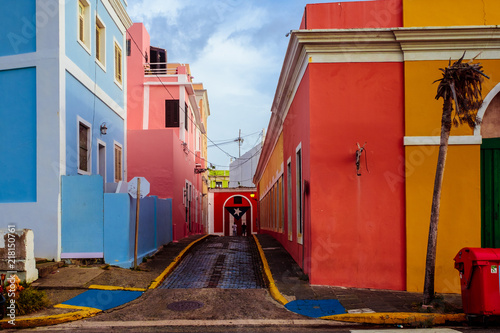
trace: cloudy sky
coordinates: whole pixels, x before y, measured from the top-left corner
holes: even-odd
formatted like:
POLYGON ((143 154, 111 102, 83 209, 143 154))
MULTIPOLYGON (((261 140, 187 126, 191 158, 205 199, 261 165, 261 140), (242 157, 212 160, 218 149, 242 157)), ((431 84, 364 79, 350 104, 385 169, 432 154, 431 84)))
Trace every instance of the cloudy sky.
MULTIPOLYGON (((176 62, 190 64, 195 83, 202 82, 207 90, 211 113, 208 123, 208 138, 218 145, 214 146, 209 140, 208 160, 219 169, 229 168, 230 159, 229 155, 238 157, 238 143, 234 142, 240 129, 244 140, 241 149, 241 154, 251 149, 259 140, 260 131, 267 130, 271 106, 288 42, 286 35, 290 30, 299 28, 305 5, 309 2, 305 0, 128 0, 128 12, 134 22, 143 22, 151 37, 151 45, 167 49, 168 62, 176 62)), ((308 3, 333 2, 315 0, 308 3)))

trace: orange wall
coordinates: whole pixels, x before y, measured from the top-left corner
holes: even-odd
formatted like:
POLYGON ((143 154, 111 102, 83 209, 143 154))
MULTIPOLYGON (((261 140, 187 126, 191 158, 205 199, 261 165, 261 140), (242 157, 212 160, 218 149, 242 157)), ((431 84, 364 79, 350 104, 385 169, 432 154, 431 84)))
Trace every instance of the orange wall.
POLYGON ((305 10, 300 29, 341 29, 364 28, 379 28, 398 27, 402 26, 402 0, 378 0, 380 1, 355 2, 308 4, 305 10))
POLYGON ((261 199, 264 195, 267 188, 273 185, 276 180, 276 175, 280 173, 283 170, 281 169, 283 162, 283 136, 282 133, 279 137, 277 142, 274 148, 265 170, 261 178, 259 191, 259 196, 261 199))
POLYGON ((403 0, 404 18, 404 27, 421 26, 450 26, 473 25, 500 25, 500 2, 497 0, 409 0, 403 0))
POLYGON ((321 284, 400 290, 405 290, 405 235, 404 178, 397 182, 388 182, 387 177, 389 173, 397 174, 404 164, 403 134, 404 118, 403 63, 341 63, 337 64, 310 64, 311 128, 311 227, 312 247, 310 284, 321 284), (366 150, 361 159, 361 176, 356 175, 355 159, 356 143, 366 143, 366 150))

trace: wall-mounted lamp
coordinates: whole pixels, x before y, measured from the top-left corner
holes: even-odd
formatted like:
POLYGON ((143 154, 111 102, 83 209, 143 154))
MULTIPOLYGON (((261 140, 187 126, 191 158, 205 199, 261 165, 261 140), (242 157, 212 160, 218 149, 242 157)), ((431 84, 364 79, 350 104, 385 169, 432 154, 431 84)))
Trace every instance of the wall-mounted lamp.
POLYGON ((106 135, 107 133, 107 129, 108 129, 105 122, 103 122, 100 126, 100 132, 102 135, 106 135))
POLYGON ((199 174, 207 171, 207 169, 205 168, 200 168, 196 167, 194 170, 195 175, 196 174, 199 174))

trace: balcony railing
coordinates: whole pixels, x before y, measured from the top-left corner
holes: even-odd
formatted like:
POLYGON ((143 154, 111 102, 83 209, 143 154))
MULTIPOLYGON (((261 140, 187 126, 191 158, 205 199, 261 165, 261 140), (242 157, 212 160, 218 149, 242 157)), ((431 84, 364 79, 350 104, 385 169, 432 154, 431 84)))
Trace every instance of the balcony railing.
POLYGON ((167 68, 167 63, 163 62, 164 63, 148 63, 144 64, 144 67, 145 75, 174 75, 178 74, 178 69, 177 67, 173 68, 167 68))

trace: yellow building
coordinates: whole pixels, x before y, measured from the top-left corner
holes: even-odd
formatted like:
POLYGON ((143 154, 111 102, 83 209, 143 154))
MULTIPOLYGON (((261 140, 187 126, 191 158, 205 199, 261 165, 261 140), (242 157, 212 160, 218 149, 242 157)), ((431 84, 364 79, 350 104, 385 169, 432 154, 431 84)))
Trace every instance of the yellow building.
MULTIPOLYGON (((498 96, 500 76, 500 31, 494 26, 500 24, 500 2, 496 0, 403 0, 403 27, 422 27, 423 31, 413 36, 402 34, 407 42, 403 43, 405 74, 405 158, 407 250, 407 290, 421 292, 423 287, 426 251, 432 196, 438 153, 442 108, 442 100, 435 100, 437 85, 431 83, 441 77, 439 69, 447 66, 450 58, 455 61, 466 51, 466 59, 474 58, 484 66, 484 72, 491 78, 483 84, 484 103, 479 113, 484 123, 473 131, 466 125, 452 129, 444 177, 439 224, 435 283, 437 293, 460 292, 458 272, 454 269, 453 258, 462 247, 500 247, 500 239, 495 243, 485 240, 482 245, 482 232, 486 240, 500 225, 498 220, 493 223, 484 221, 484 216, 491 214, 492 197, 483 191, 490 186, 489 177, 494 176, 483 172, 481 168, 486 168, 488 173, 499 173, 500 165, 481 159, 490 138, 500 138, 500 100, 498 96), (442 43, 433 43, 436 38, 442 39, 442 43), (482 176, 485 182, 481 184, 482 176)), ((498 144, 495 151, 500 152, 498 144)))
MULTIPOLYGON (((210 108, 209 104, 207 91, 201 83, 193 84, 193 86, 201 116, 201 121, 203 125, 206 133, 207 129, 208 118, 210 115, 210 108)), ((206 232, 208 229, 208 192, 209 184, 208 171, 204 171, 202 175, 202 224, 206 232)), ((203 169, 207 169, 207 145, 207 136, 200 133, 199 138, 201 144, 199 145, 201 150, 200 149, 199 155, 200 161, 203 169)))

